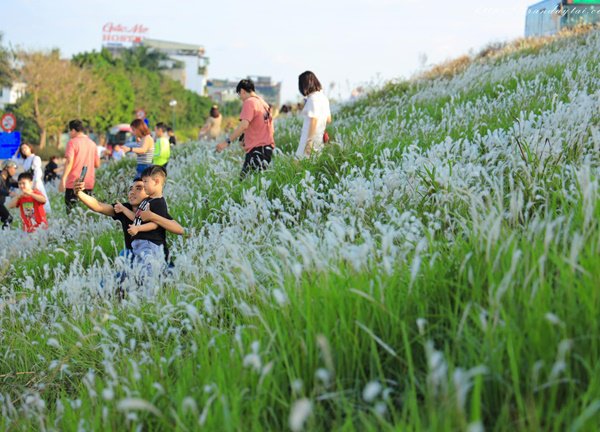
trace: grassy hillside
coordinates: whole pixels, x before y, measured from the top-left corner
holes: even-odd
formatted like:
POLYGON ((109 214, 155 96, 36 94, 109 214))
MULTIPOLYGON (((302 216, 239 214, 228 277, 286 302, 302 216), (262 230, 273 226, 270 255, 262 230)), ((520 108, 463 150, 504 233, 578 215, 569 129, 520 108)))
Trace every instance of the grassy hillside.
MULTIPOLYGON (((240 150, 216 155, 211 144, 200 142, 176 148, 165 193, 172 214, 189 228, 189 236, 171 239, 176 273, 132 290, 124 302, 114 300, 115 272, 124 264, 115 257, 123 242, 114 221, 84 212, 65 218, 61 197, 54 191, 50 230, 28 237, 16 230, 1 233, 0 246, 3 274, 0 305, 0 428, 11 430, 303 430, 555 430, 588 431, 600 424, 600 270, 600 153, 600 32, 591 31, 511 47, 407 83, 391 84, 355 103, 338 108, 331 132, 334 141, 320 158, 298 163, 291 159, 300 133, 300 119, 277 121, 276 140, 280 150, 272 170, 239 183, 240 150)), ((127 161, 100 170, 98 196, 110 202, 123 197, 134 167, 127 161)))

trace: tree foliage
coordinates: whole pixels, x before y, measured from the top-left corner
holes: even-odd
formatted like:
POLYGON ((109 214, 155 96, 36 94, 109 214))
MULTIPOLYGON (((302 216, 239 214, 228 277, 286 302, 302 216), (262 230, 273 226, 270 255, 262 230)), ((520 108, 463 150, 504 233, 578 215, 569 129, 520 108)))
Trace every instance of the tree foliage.
MULTIPOLYGON (((175 117, 178 129, 202 125, 213 102, 209 99, 186 89, 180 83, 160 73, 160 63, 165 56, 143 47, 138 47, 124 52, 120 58, 114 58, 108 50, 86 52, 75 55, 70 61, 61 59, 58 51, 46 52, 23 51, 18 53, 20 68, 18 78, 27 84, 26 96, 10 109, 18 115, 27 140, 38 141, 43 148, 48 137, 57 137, 63 130, 70 119, 79 118, 88 126, 97 132, 101 132, 118 123, 130 123, 134 118, 137 110, 143 109, 151 125, 161 121, 170 125, 175 117), (175 99, 178 103, 173 107, 168 103, 175 99)), ((3 54, 0 50, 0 67, 3 54)))
POLYGON ((13 76, 13 71, 11 66, 11 62, 12 54, 10 50, 3 45, 3 35, 0 31, 0 87, 10 86, 13 76))
POLYGON ((162 74, 160 62, 168 58, 163 54, 144 47, 136 47, 129 50, 124 51, 120 58, 116 58, 106 50, 81 53, 73 57, 73 62, 80 67, 91 69, 106 82, 111 89, 111 98, 112 102, 108 113, 95 123, 104 129, 116 123, 130 122, 135 116, 137 110, 144 110, 150 123, 155 124, 160 121, 171 124, 174 116, 177 120, 176 126, 183 128, 201 125, 207 116, 212 103, 210 99, 203 97, 192 91, 185 89, 181 83, 162 74), (177 104, 174 108, 168 103, 172 100, 176 100, 177 104))
POLYGON ((37 125, 39 132, 39 144, 42 149, 45 145, 48 135, 58 136, 64 129, 66 124, 70 119, 79 118, 93 124, 99 114, 105 112, 109 103, 108 88, 105 82, 99 79, 87 69, 78 67, 69 61, 61 59, 58 50, 48 53, 37 51, 21 51, 16 55, 21 66, 18 72, 21 80, 27 84, 26 95, 19 103, 18 112, 26 118, 31 120, 37 125))

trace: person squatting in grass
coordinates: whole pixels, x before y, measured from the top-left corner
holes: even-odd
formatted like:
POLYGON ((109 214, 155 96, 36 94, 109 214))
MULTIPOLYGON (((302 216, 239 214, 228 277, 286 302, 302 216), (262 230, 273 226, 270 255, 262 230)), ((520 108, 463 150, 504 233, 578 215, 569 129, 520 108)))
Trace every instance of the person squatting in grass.
POLYGON ((324 143, 323 138, 327 124, 331 122, 331 116, 329 100, 323 92, 321 84, 313 72, 309 71, 305 71, 299 77, 298 83, 300 93, 307 99, 301 113, 304 118, 300 141, 295 156, 299 159, 310 157, 312 153, 317 153, 322 150, 324 143))
MULTIPOLYGON (((94 212, 106 215, 120 222, 123 232, 124 237, 125 249, 120 252, 119 256, 133 257, 132 237, 128 231, 130 225, 133 221, 124 212, 115 212, 115 207, 118 203, 111 205, 106 203, 100 202, 95 198, 84 193, 84 182, 76 182, 74 188, 76 195, 81 202, 94 212)), ((133 180, 128 192, 128 202, 121 205, 129 210, 133 213, 137 212, 139 204, 148 197, 144 189, 143 180, 139 177, 133 180)), ((176 221, 156 214, 149 210, 145 210, 140 213, 142 220, 154 222, 168 231, 175 234, 182 235, 185 229, 176 221)))
POLYGON ((17 165, 13 160, 8 160, 4 162, 2 170, 0 174, 0 221, 2 225, 2 228, 8 228, 10 225, 13 219, 5 205, 6 198, 10 196, 14 196, 15 192, 11 192, 11 188, 18 188, 18 183, 12 179, 16 173, 17 165))
POLYGON ((7 207, 10 208, 19 208, 24 231, 31 233, 40 228, 46 229, 48 225, 44 205, 46 202, 46 197, 38 190, 33 188, 33 175, 28 171, 20 174, 18 178, 18 184, 20 192, 15 195, 7 207))
POLYGON ((268 104, 256 94, 254 83, 249 79, 244 79, 239 82, 236 88, 237 93, 243 102, 242 109, 240 115, 240 122, 238 126, 224 141, 217 144, 216 151, 221 152, 234 141, 244 134, 244 140, 242 145, 246 153, 245 160, 239 177, 243 180, 250 170, 263 170, 269 167, 275 146, 273 120, 271 114, 271 110, 268 104))
POLYGON ((154 141, 150 133, 150 130, 143 120, 139 119, 136 119, 130 123, 133 134, 140 143, 140 147, 132 147, 124 145, 122 147, 126 153, 131 152, 135 153, 137 156, 137 167, 136 169, 137 177, 141 176, 141 173, 147 168, 152 166, 154 155, 154 141))
POLYGON ((60 177, 57 172, 59 168, 57 162, 57 156, 51 156, 44 170, 44 175, 43 179, 44 183, 49 183, 54 181, 60 177))
POLYGON ((136 211, 134 212, 118 202, 114 207, 115 213, 124 213, 132 222, 127 229, 132 238, 133 263, 143 267, 145 275, 151 276, 153 263, 161 261, 168 262, 169 253, 166 241, 166 229, 150 219, 154 220, 155 216, 150 217, 145 223, 142 217, 142 212, 149 210, 156 215, 166 219, 173 220, 169 214, 166 202, 163 196, 163 190, 166 179, 166 172, 162 166, 150 166, 143 171, 141 176, 147 197, 141 201, 136 211))

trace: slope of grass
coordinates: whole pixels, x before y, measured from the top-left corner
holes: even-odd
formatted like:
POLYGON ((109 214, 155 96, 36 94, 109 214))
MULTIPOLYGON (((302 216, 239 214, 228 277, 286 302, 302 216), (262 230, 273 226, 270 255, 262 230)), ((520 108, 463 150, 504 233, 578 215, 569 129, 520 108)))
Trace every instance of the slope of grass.
MULTIPOLYGON (((82 213, 68 219, 63 215, 56 192, 51 190, 55 209, 49 230, 30 237, 13 230, 2 234, 0 251, 5 265, 0 298, 0 427, 7 430, 311 430, 593 430, 600 421, 599 249, 600 97, 600 33, 593 31, 503 50, 460 65, 456 70, 384 87, 356 103, 338 108, 331 133, 334 141, 319 158, 298 162, 292 159, 301 123, 294 118, 276 123, 278 150, 273 169, 239 183, 240 150, 216 155, 209 143, 199 142, 175 148, 165 195, 172 214, 188 227, 188 236, 171 240, 176 272, 131 289, 125 301, 114 298, 115 275, 125 264, 115 257, 121 241, 118 229, 109 219, 82 213)), ((122 196, 133 166, 127 161, 100 170, 98 196, 109 203, 122 196)))

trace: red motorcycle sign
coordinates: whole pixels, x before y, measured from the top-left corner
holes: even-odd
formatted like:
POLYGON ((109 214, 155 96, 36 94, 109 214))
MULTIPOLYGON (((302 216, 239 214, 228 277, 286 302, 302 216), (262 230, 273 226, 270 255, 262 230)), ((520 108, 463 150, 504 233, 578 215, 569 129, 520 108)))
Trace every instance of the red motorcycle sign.
POLYGON ((16 121, 16 117, 11 113, 5 113, 1 118, 0 123, 0 127, 6 132, 11 132, 15 130, 17 122, 16 121))

